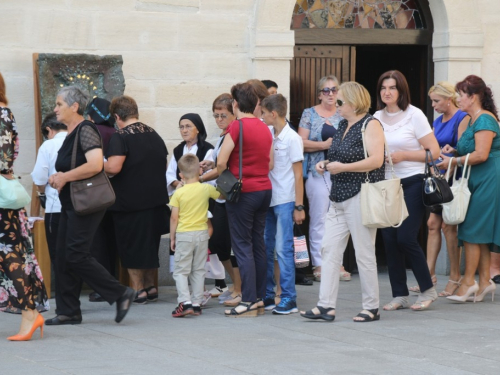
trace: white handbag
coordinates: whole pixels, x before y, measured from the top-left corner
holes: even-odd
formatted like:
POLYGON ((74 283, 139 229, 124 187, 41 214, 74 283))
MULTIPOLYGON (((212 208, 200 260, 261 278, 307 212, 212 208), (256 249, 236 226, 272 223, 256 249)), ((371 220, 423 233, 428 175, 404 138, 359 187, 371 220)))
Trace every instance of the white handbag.
MULTIPOLYGON (((468 163, 470 153, 466 155, 462 176, 457 182, 456 179, 457 168, 455 168, 453 179, 453 185, 450 187, 454 197, 452 201, 441 205, 443 208, 442 214, 443 220, 447 225, 456 225, 460 224, 464 221, 466 216, 471 194, 468 185, 468 181, 470 174, 471 167, 468 163)), ((448 170, 446 176, 446 180, 449 180, 451 163, 453 158, 450 158, 448 170)))
POLYGON ((225 270, 223 265, 216 254, 209 254, 207 258, 207 260, 205 264, 205 272, 206 270, 205 278, 216 279, 224 279, 226 275, 225 274, 225 270))
MULTIPOLYGON (((362 224, 367 227, 374 228, 399 227, 405 219, 409 216, 404 198, 404 194, 400 179, 395 174, 392 159, 388 151, 389 166, 390 164, 392 178, 374 183, 369 183, 369 172, 366 173, 366 180, 361 186, 361 204, 362 224)), ((362 129, 362 138, 365 158, 367 158, 367 152, 365 140, 365 129, 367 121, 372 118, 368 118, 364 123, 362 129)), ((385 150, 389 150, 386 139, 384 134, 385 150)))

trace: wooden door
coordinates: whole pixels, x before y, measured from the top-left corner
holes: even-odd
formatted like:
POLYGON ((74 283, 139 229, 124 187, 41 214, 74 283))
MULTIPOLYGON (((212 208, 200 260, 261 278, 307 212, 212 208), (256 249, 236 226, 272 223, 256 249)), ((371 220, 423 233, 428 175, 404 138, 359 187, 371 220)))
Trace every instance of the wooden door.
POLYGON ((294 127, 298 127, 303 110, 319 103, 316 86, 320 78, 327 75, 333 75, 337 77, 340 83, 355 79, 355 71, 356 49, 352 46, 326 45, 296 45, 294 49, 294 57, 291 63, 290 102, 290 121, 294 127))

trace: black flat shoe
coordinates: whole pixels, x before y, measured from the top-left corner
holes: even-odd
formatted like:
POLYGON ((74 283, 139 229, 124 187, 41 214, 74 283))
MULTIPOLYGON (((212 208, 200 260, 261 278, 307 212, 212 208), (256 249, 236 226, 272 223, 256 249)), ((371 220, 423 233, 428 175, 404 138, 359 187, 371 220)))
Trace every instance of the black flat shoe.
POLYGON ((134 300, 133 301, 134 304, 140 304, 142 305, 147 303, 148 302, 148 298, 146 289, 142 289, 137 292, 134 300), (139 297, 139 295, 143 293, 146 292, 146 296, 142 297, 139 297))
POLYGON ((117 311, 115 319, 115 322, 119 323, 123 320, 131 306, 136 295, 136 293, 132 288, 128 287, 127 287, 125 292, 124 293, 116 302, 117 311))
POLYGON ((89 294, 89 301, 92 302, 105 302, 104 298, 99 294, 97 292, 93 292, 89 294))
POLYGON ((313 285, 313 280, 306 277, 300 279, 296 279, 295 284, 298 285, 310 286, 313 285))
POLYGON ((151 286, 145 289, 145 290, 147 294, 147 301, 150 302, 156 302, 158 299, 158 289, 154 286, 151 286), (153 293, 151 293, 149 292, 153 289, 156 289, 157 291, 157 292, 153 293))
POLYGON ((57 315, 57 316, 51 319, 49 319, 45 320, 45 325, 70 325, 81 324, 82 320, 82 316, 80 315, 69 316, 61 315, 57 315))
POLYGON ((326 308, 319 306, 315 307, 319 310, 320 314, 315 314, 312 310, 312 309, 300 314, 303 317, 309 319, 321 319, 327 321, 334 321, 335 319, 335 315, 331 315, 327 313, 336 309, 332 308, 326 308))
POLYGON ((500 284, 500 274, 495 276, 491 279, 495 284, 500 284))

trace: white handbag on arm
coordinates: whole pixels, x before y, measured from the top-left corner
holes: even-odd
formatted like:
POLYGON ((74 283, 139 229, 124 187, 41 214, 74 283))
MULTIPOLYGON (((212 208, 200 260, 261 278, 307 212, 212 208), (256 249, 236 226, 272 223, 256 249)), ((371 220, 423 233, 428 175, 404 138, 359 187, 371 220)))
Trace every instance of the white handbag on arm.
MULTIPOLYGON (((404 198, 404 194, 400 179, 395 174, 392 159, 390 155, 386 139, 384 134, 384 142, 388 157, 391 170, 391 179, 384 180, 374 183, 369 183, 369 172, 366 173, 366 180, 361 186, 361 204, 362 222, 364 226, 371 228, 399 227, 405 219, 409 216, 404 198)), ((367 122, 373 118, 371 117, 364 121, 362 129, 362 138, 365 158, 367 158, 367 150, 365 140, 365 129, 367 122)))
MULTIPOLYGON (((467 154, 464 163, 462 176, 457 182, 456 177, 457 169, 456 167, 453 176, 453 182, 451 189, 454 199, 448 203, 442 204, 443 209, 442 213, 443 221, 449 225, 456 225, 460 224, 464 221, 466 216, 471 194, 468 185, 468 181, 470 174, 471 166, 467 164, 470 154, 467 154)), ((446 174, 446 180, 449 180, 451 163, 453 158, 450 158, 448 170, 446 174)))

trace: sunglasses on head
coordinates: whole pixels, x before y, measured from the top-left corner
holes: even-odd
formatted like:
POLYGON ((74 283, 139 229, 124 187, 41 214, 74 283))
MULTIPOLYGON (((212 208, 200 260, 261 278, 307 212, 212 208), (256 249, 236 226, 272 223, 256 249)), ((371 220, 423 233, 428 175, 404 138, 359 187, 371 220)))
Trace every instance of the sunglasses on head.
POLYGON ((338 88, 336 87, 332 87, 330 88, 326 87, 319 91, 325 95, 329 95, 330 93, 335 94, 338 90, 338 88))

